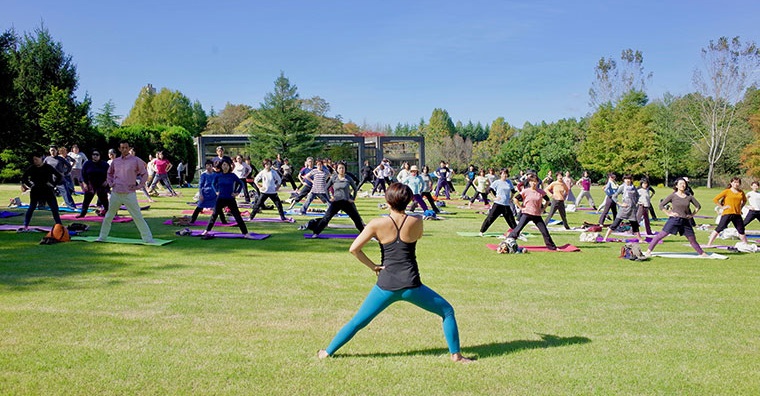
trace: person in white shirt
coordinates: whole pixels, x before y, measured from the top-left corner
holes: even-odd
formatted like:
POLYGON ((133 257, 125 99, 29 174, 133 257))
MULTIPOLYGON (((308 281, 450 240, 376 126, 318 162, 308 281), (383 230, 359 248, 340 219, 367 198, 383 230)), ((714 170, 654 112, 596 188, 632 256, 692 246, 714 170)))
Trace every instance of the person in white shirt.
POLYGON ((237 155, 235 158, 235 163, 232 172, 234 174, 241 180, 243 187, 243 191, 245 199, 245 203, 250 203, 251 201, 250 195, 247 186, 246 180, 251 173, 253 169, 246 163, 241 155, 237 155))
POLYGON ((263 162, 264 169, 255 176, 254 181, 259 187, 261 193, 252 209, 250 220, 252 220, 259 211, 264 208, 265 199, 270 199, 274 204, 278 211, 281 221, 289 221, 285 216, 282 204, 277 192, 281 185, 282 181, 280 174, 272 168, 272 163, 270 159, 265 159, 263 162))
POLYGON ((752 222, 752 220, 757 219, 760 223, 760 192, 758 192, 758 181, 753 181, 751 184, 752 191, 746 193, 747 201, 747 206, 749 210, 747 216, 744 218, 743 223, 745 226, 752 222))
POLYGON ((72 165, 71 174, 72 181, 77 184, 81 187, 82 181, 82 171, 83 165, 88 159, 86 155, 80 151, 78 145, 74 144, 71 148, 71 152, 68 153, 68 156, 72 165))

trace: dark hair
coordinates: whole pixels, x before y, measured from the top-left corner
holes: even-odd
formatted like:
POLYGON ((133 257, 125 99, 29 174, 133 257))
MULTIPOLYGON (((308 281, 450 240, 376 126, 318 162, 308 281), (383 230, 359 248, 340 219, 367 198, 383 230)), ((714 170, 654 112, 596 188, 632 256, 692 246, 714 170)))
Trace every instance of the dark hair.
POLYGON ((739 177, 733 177, 730 181, 727 188, 731 189, 731 183, 735 181, 738 181, 741 186, 741 178, 739 177))
POLYGON ((120 140, 119 143, 119 147, 122 144, 127 144, 127 146, 131 147, 131 145, 129 141, 125 140, 120 140))
POLYGON ((623 180, 628 179, 632 180, 632 175, 630 174, 626 174, 623 176, 623 180))
POLYGON ((212 165, 212 167, 214 163, 215 162, 209 159, 207 161, 206 159, 204 166, 208 165, 212 165))
POLYGON ((270 164, 271 166, 272 161, 269 159, 267 158, 263 160, 262 163, 264 165, 270 164))
POLYGON ((684 181, 687 189, 688 187, 688 182, 682 177, 678 177, 674 182, 672 187, 674 191, 677 191, 677 185, 679 181, 684 181))
POLYGON ((387 202, 390 206, 393 209, 400 212, 404 212, 407 206, 410 202, 413 196, 412 190, 406 185, 396 182, 394 182, 387 188, 385 196, 387 202))

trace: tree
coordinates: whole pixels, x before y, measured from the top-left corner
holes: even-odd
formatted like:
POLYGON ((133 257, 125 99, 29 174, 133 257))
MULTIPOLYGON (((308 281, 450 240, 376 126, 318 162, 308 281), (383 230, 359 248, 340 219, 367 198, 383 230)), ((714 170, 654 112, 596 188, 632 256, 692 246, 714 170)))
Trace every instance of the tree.
POLYGON ((475 143, 473 150, 473 161, 478 164, 485 167, 500 167, 504 166, 504 159, 499 156, 502 148, 515 134, 517 130, 507 123, 503 117, 499 117, 492 122, 488 136, 485 140, 475 143))
POLYGON ((198 136, 206 127, 207 119, 205 112, 199 102, 191 103, 190 99, 179 91, 174 91, 164 87, 157 93, 150 84, 142 88, 128 116, 124 121, 122 125, 141 125, 151 127, 164 125, 169 126, 181 126, 194 136, 198 136))
POLYGON ((228 102, 222 110, 216 115, 209 117, 207 125, 203 132, 205 134, 232 134, 239 133, 238 126, 249 117, 252 110, 250 106, 242 104, 235 105, 228 102))
POLYGON ((688 157, 691 151, 691 144, 686 136, 684 123, 677 116, 677 107, 684 99, 677 99, 667 92, 662 100, 651 104, 653 115, 652 125, 654 140, 655 160, 659 167, 659 171, 653 174, 664 178, 665 186, 669 185, 670 176, 676 174, 684 174, 687 169, 688 157))
POLYGON ((648 100, 646 95, 642 91, 633 90, 621 98, 617 106, 608 103, 600 106, 598 110, 590 117, 586 138, 580 146, 578 160, 584 168, 598 173, 619 172, 624 172, 636 175, 646 175, 656 171, 657 167, 653 152, 653 145, 651 137, 652 119, 653 115, 651 110, 645 107, 648 100))
POLYGON ((433 111, 428 124, 424 126, 423 135, 425 139, 426 157, 429 161, 433 161, 446 160, 445 155, 444 144, 450 142, 450 138, 455 134, 455 126, 447 111, 436 107, 433 111))
POLYGON ((756 178, 760 178, 760 89, 754 86, 748 89, 740 109, 741 117, 746 120, 752 133, 753 141, 742 150, 741 161, 742 167, 748 175, 756 178))
POLYGON ((646 91, 646 83, 652 78, 652 73, 645 74, 643 66, 643 53, 638 50, 626 49, 621 52, 621 65, 618 69, 618 63, 610 57, 607 59, 603 57, 599 60, 595 68, 596 79, 593 83, 589 91, 590 100, 589 105, 595 109, 604 104, 609 103, 614 105, 626 94, 631 90, 646 91))
POLYGON ((250 135, 250 145, 251 153, 256 159, 271 158, 278 154, 290 158, 292 163, 299 163, 308 156, 317 155, 323 145, 315 140, 320 121, 318 117, 302 108, 296 86, 291 84, 282 71, 280 75, 274 82, 275 87, 273 92, 267 94, 260 106, 249 118, 248 131, 250 135))
POLYGON ((85 146, 94 139, 91 127, 92 123, 89 116, 90 99, 86 98, 81 104, 75 103, 71 98, 71 93, 65 89, 61 89, 53 86, 40 103, 40 110, 39 125, 48 142, 58 145, 67 145, 77 143, 81 146, 85 146))
POLYGON ((760 66, 760 51, 754 42, 742 44, 738 36, 730 39, 722 37, 715 41, 711 40, 708 46, 702 49, 702 69, 696 69, 693 76, 693 83, 696 89, 695 102, 696 117, 689 112, 684 113, 694 127, 688 136, 706 157, 708 164, 707 187, 711 187, 715 173, 715 167, 725 152, 729 136, 733 131, 736 113, 736 104, 747 87, 754 71, 760 66))
POLYGON ((112 100, 108 100, 95 116, 94 119, 94 124, 100 133, 104 135, 106 139, 119 125, 117 121, 121 116, 115 114, 115 106, 112 100))

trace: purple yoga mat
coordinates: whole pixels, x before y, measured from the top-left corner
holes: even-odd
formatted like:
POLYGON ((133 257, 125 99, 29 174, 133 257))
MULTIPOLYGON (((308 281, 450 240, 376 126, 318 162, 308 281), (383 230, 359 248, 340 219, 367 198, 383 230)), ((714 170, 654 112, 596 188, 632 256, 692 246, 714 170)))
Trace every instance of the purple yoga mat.
MULTIPOLYGON (((318 239, 354 239, 359 236, 357 235, 359 234, 320 234, 315 238, 318 239)), ((309 239, 313 239, 312 236, 313 234, 309 233, 308 234, 304 234, 304 238, 309 239)))
MULTIPOLYGON (((101 222, 104 220, 104 217, 98 216, 86 216, 78 219, 76 214, 61 214, 60 217, 63 220, 78 221, 101 222)), ((115 223, 124 223, 133 221, 132 217, 115 217, 112 222, 115 223)))
MULTIPOLYGON (((214 225, 216 227, 228 227, 237 226, 237 222, 229 222, 226 224, 219 222, 215 222, 214 225)), ((196 220, 195 222, 190 224, 190 226, 204 226, 204 227, 208 225, 208 221, 202 220, 196 220)), ((167 225, 175 225, 172 223, 172 219, 168 219, 162 224, 167 225)))
MULTIPOLYGON (((650 243, 653 239, 648 237, 644 239, 644 242, 641 241, 637 238, 620 239, 618 238, 609 238, 605 239, 601 237, 597 237, 596 242, 609 242, 630 243, 634 243, 632 242, 640 243, 650 243)), ((659 243, 659 244, 663 243, 662 239, 659 243)))
MULTIPOLYGON (((0 231, 16 231, 20 228, 23 228, 23 225, 16 225, 7 224, 3 225, 0 225, 0 231)), ((30 231, 31 230, 35 230, 43 232, 47 232, 51 231, 52 227, 48 226, 29 226, 30 231)))
MULTIPOLYGON (((220 232, 211 231, 208 233, 212 235, 216 238, 239 239, 243 239, 244 235, 240 233, 220 232)), ((262 234, 250 233, 248 234, 254 238, 251 239, 258 240, 262 240, 268 238, 271 234, 262 234)), ((191 234, 189 236, 199 237, 202 234, 203 230, 191 230, 191 234)))

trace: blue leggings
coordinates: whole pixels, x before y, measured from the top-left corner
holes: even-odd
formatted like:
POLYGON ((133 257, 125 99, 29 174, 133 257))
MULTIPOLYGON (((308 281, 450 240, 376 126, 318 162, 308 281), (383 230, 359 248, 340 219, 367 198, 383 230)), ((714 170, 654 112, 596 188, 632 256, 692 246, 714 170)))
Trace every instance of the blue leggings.
POLYGON ((336 335, 326 350, 330 356, 346 343, 360 330, 369 324, 376 316, 393 303, 402 300, 407 301, 425 310, 435 314, 443 318, 443 328, 449 352, 453 354, 460 351, 459 335, 453 307, 442 297, 424 284, 419 287, 394 291, 386 291, 375 285, 370 292, 356 314, 336 335))

